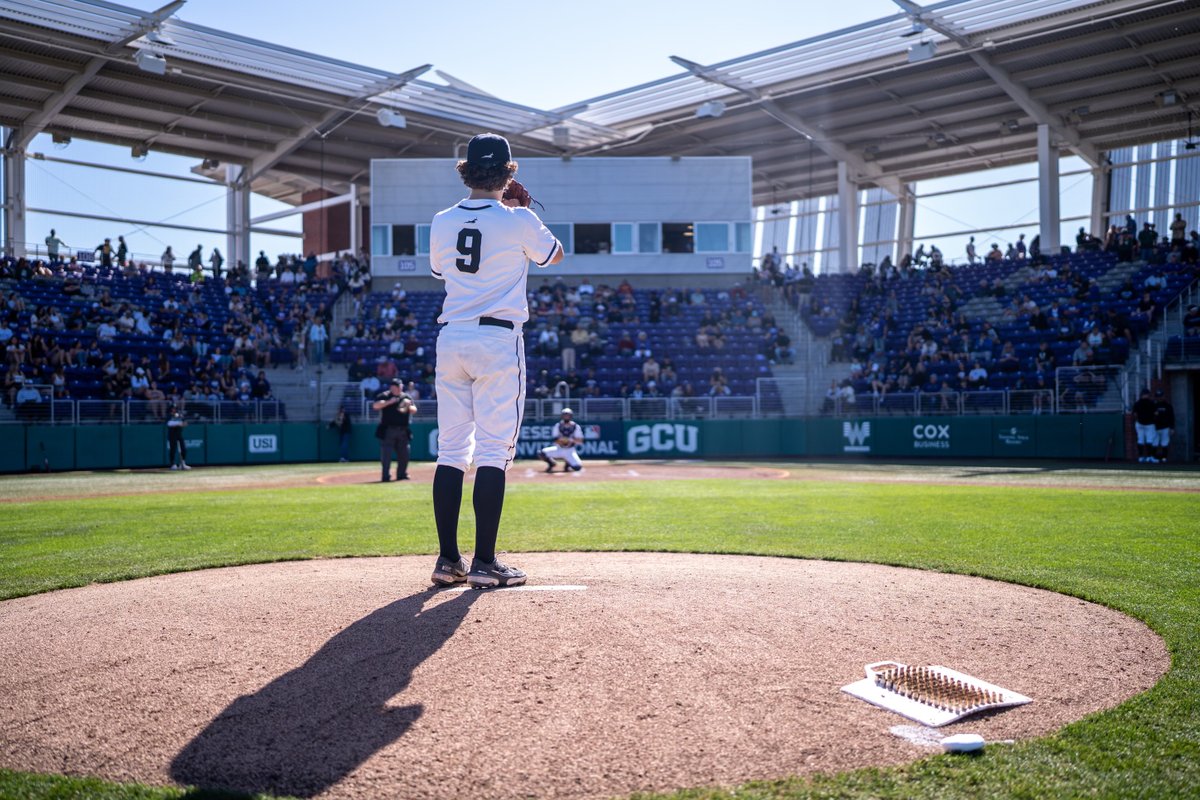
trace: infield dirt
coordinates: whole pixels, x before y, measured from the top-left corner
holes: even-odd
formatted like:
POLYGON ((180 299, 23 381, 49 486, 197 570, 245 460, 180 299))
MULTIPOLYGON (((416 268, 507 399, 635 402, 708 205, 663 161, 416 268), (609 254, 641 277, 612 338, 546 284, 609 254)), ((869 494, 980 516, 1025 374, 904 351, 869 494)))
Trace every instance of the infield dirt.
POLYGON ((1169 666, 1165 646, 1141 623, 1109 609, 1051 592, 970 577, 860 564, 733 556, 591 553, 514 555, 536 586, 586 586, 583 590, 464 592, 427 589, 431 559, 414 557, 300 562, 208 570, 49 593, 0 604, 0 686, 0 765, 17 769, 310 796, 451 798, 467 793, 500 797, 598 797, 903 762, 931 752, 888 731, 911 722, 838 692, 862 675, 862 664, 886 659, 949 666, 1035 698, 1033 704, 966 720, 941 731, 980 733, 990 740, 1039 736, 1151 687, 1169 666))

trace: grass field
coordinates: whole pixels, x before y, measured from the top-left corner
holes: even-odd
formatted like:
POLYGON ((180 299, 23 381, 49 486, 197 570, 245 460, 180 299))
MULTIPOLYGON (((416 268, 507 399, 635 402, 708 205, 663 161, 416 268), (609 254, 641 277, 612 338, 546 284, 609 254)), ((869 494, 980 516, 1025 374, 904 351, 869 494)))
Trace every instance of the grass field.
MULTIPOLYGON (((1153 690, 1109 711, 1072 724, 1055 736, 1011 746, 994 746, 976 758, 934 756, 897 768, 750 784, 734 791, 686 790, 678 798, 900 798, 1059 797, 1168 798, 1200 796, 1200 494, 1150 491, 1151 486, 1197 486, 1197 473, 1100 472, 1081 476, 1073 471, 870 467, 846 474, 850 479, 902 477, 907 483, 835 481, 837 470, 780 465, 807 479, 520 484, 510 486, 500 544, 506 550, 631 550, 741 553, 874 562, 985 576, 1064 592, 1114 607, 1145 621, 1168 642, 1172 669, 1153 690), (1131 492, 1077 487, 1106 484, 1136 487, 1131 492)), ((0 505, 0 598, 173 571, 274 560, 432 552, 434 539, 427 483, 292 487, 285 480, 332 467, 238 471, 196 470, 193 487, 211 479, 213 491, 153 493, 181 476, 127 473, 0 479, 0 499, 48 498, 0 505), (258 486, 231 492, 230 482, 258 486), (81 494, 147 492, 85 498, 81 494)), ((0 798, 160 798, 210 795, 0 770, 0 798)), ((472 525, 469 498, 463 512, 464 530, 472 525)))

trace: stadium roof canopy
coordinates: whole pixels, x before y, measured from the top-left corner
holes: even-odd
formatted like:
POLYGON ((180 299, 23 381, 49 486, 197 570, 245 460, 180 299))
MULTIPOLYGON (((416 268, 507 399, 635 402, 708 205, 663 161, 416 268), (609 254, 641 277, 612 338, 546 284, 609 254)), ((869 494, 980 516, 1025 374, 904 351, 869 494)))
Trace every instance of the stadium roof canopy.
POLYGON ((854 181, 896 189, 905 182, 1036 160, 1036 127, 1047 124, 1060 148, 1099 166, 1107 149, 1186 136, 1190 111, 1200 111, 1200 5, 1198 0, 954 0, 923 6, 904 0, 890 17, 708 66, 673 57, 682 73, 557 109, 536 109, 505 101, 440 72, 443 84, 424 79, 428 64, 397 75, 188 23, 175 17, 183 0, 148 13, 102 0, 0 0, 0 124, 15 129, 8 146, 23 147, 39 132, 192 156, 206 163, 196 171, 224 180, 219 162, 245 165, 255 191, 297 204, 303 191, 322 186, 341 193, 352 182, 365 183, 372 157, 449 157, 480 129, 504 132, 520 155, 753 156, 756 205, 836 192, 837 161, 845 162, 854 181), (384 109, 404 117, 407 127, 383 127, 376 116, 384 109), (695 114, 707 102, 708 116, 695 114))

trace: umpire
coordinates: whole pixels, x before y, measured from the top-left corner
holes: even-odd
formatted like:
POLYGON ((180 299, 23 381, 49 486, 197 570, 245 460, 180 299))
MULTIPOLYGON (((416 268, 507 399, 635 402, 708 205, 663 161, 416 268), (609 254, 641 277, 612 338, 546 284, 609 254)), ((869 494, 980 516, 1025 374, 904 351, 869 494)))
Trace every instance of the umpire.
POLYGON ((418 409, 411 397, 403 393, 403 383, 398 377, 390 382, 388 389, 378 394, 371 407, 381 412, 381 419, 376 431, 376 438, 380 439, 381 465, 382 471, 381 482, 389 482, 391 458, 394 451, 397 461, 397 469, 396 480, 410 480, 407 471, 409 461, 411 434, 410 423, 411 417, 418 409))

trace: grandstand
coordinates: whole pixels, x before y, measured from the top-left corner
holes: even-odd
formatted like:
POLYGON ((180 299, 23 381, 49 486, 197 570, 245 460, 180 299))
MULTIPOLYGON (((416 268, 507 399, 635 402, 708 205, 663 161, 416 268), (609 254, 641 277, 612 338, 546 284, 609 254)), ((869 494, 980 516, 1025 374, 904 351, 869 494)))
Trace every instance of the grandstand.
MULTIPOLYGON (((486 127, 507 134, 528 165, 577 172, 604 163, 630 177, 652 161, 657 175, 718 164, 746 173, 752 206, 677 211, 705 193, 680 182, 674 201, 617 186, 610 199, 649 206, 637 216, 550 220, 568 244, 567 268, 531 279, 526 417, 550 418, 568 401, 590 420, 750 419, 767 417, 1000 416, 1125 413, 1139 388, 1165 388, 1181 411, 1181 455, 1194 458, 1200 315, 1195 309, 1199 160, 1181 136, 1195 79, 1195 14, 1154 0, 1057 0, 1051 3, 950 2, 929 9, 905 2, 893 17, 710 66, 674 58, 684 72, 563 109, 539 110, 422 77, 427 67, 391 74, 189 24, 177 18, 178 3, 150 13, 92 0, 56 0, 57 15, 45 16, 38 1, 0 3, 0 72, 15 94, 0 96, 0 126, 4 127, 3 396, 2 422, 155 425, 172 402, 212 425, 327 421, 340 406, 362 423, 373 381, 399 374, 422 399, 420 420, 436 419, 435 346, 441 289, 421 275, 421 221, 435 205, 418 191, 376 197, 377 212, 401 197, 413 219, 370 219, 371 190, 359 183, 378 164, 450 160, 465 137, 486 127), (198 158, 189 178, 226 188, 229 271, 171 271, 158 259, 96 264, 77 254, 54 262, 26 231, 25 166, 40 138, 88 139, 198 158), (916 238, 925 180, 1020 164, 1037 166, 1036 175, 1002 182, 1036 187, 1041 198, 1029 248, 983 258, 924 258, 916 238), (281 199, 304 216, 304 257, 250 270, 251 241, 278 213, 250 219, 250 193, 281 199), (1059 214, 1060 178, 1080 174, 1090 181, 1091 205, 1084 217, 1059 214), (665 240, 667 225, 687 241, 688 259, 665 240), (1060 248, 1063 231, 1079 224, 1077 247, 1060 248), (1131 40, 1155 53, 1154 66, 1127 48, 1131 40), (722 242, 698 249, 702 224, 722 242), (923 32, 916 56, 907 37, 919 22, 923 32), (589 250, 581 225, 605 242, 589 250), (401 114, 406 127, 380 127, 401 114)), ((986 229, 954 230, 945 237, 1017 233, 1004 218, 986 229)), ((547 179, 560 210, 579 191, 547 179)), ((966 192, 989 187, 985 172, 966 192)), ((62 223, 90 215, 63 210, 62 223)))

